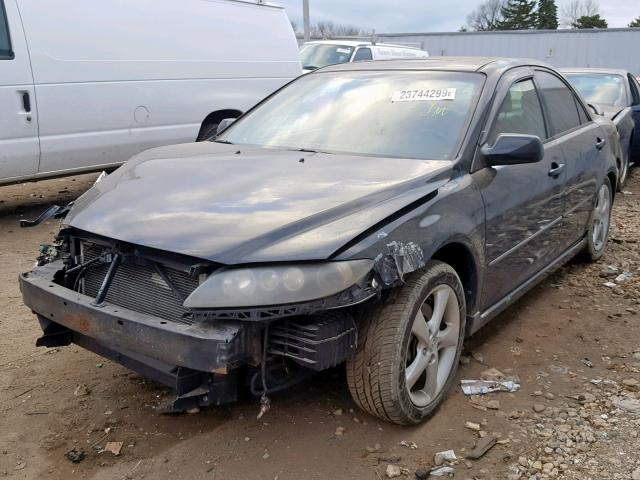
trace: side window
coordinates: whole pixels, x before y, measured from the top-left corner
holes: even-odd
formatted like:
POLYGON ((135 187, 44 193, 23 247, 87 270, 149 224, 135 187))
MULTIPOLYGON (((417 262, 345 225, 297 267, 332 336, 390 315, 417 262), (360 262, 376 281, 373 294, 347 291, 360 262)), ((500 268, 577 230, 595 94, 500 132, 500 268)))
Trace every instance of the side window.
POLYGON ((9 33, 4 2, 0 0, 0 60, 13 59, 13 53, 12 51, 9 33))
POLYGON ((512 86, 502 103, 489 135, 489 143, 493 143, 499 134, 505 133, 520 134, 526 134, 539 136, 543 141, 546 137, 546 134, 542 109, 540 103, 533 81, 529 79, 517 83, 512 86))
POLYGON ((628 79, 630 86, 632 98, 632 105, 636 105, 640 104, 640 89, 637 81, 633 75, 629 74, 628 75, 628 79))
POLYGON ((359 61, 372 60, 372 53, 370 48, 359 48, 354 56, 353 62, 354 61, 355 62, 359 61))
POLYGON ((536 80, 546 106, 546 109, 551 127, 551 136, 556 136, 581 125, 577 104, 574 97, 574 93, 556 76, 546 72, 537 71, 536 74, 536 80))

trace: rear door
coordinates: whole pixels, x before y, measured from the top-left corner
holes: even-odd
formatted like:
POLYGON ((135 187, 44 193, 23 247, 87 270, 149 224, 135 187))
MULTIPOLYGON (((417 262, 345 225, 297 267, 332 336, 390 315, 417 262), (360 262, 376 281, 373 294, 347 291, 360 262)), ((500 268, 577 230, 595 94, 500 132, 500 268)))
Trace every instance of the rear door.
POLYGON ((38 126, 33 81, 27 47, 15 0, 0 0, 0 182, 13 178, 31 175, 37 172, 40 152, 38 137, 38 126))
POLYGON ((533 71, 525 69, 526 74, 515 72, 501 80, 494 108, 493 119, 488 126, 489 133, 486 143, 492 145, 499 134, 504 133, 536 135, 544 142, 544 158, 536 163, 490 167, 476 173, 486 177, 478 182, 485 206, 486 218, 486 241, 485 250, 487 277, 492 281, 484 283, 484 305, 492 305, 504 297, 546 266, 559 255, 558 229, 562 220, 566 174, 562 149, 557 139, 549 139, 540 99, 533 80, 533 71))
POLYGON ((609 146, 605 147, 608 140, 604 132, 590 117, 572 89, 566 82, 553 72, 544 70, 536 70, 535 80, 542 97, 552 141, 556 142, 561 147, 566 167, 565 214, 561 227, 558 231, 558 240, 563 251, 583 237, 592 210, 597 188, 603 176, 607 162, 606 156, 609 146))
POLYGON ((634 75, 628 74, 628 79, 630 86, 633 117, 635 124, 634 134, 632 142, 631 156, 631 160, 640 161, 640 85, 634 75))

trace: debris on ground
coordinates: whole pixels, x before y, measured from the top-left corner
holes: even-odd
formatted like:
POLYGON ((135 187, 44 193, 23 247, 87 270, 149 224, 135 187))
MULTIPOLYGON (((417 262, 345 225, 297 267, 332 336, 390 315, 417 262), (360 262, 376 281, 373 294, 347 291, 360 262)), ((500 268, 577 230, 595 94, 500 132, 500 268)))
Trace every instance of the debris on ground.
POLYGON ((461 380, 461 386, 465 395, 483 395, 489 393, 503 391, 512 393, 520 389, 520 384, 511 380, 505 381, 473 380, 461 380))
POLYGON ((480 458, 486 454, 491 448, 497 444, 498 438, 492 435, 480 439, 477 443, 476 447, 465 457, 469 459, 476 460, 480 458))
POLYGON ((121 450, 123 446, 123 442, 107 442, 107 443, 104 448, 100 453, 109 452, 116 456, 120 456, 121 450))
POLYGON ((449 450, 436 453, 434 457, 434 462, 436 466, 440 466, 447 462, 452 462, 458 459, 455 454, 454 450, 449 450))
POLYGON ((65 453, 65 457, 70 461, 75 464, 77 464, 83 461, 86 457, 85 451, 74 448, 73 449, 65 453))
POLYGON ((413 450, 418 449, 418 447, 416 443, 414 442, 410 442, 403 440, 398 444, 401 446, 409 448, 413 450))
POLYGON ((481 425, 478 423, 467 421, 465 424, 465 428, 472 430, 477 432, 481 430, 481 425))
POLYGON ((443 467, 438 467, 433 469, 429 472, 430 476, 439 477, 452 476, 455 474, 455 470, 453 467, 447 466, 441 466, 443 467))
POLYGON ((401 476, 402 472, 399 466, 394 464, 388 464, 386 468, 386 477, 389 478, 395 478, 401 476))
POLYGON ((74 396, 79 397, 84 396, 88 396, 90 393, 90 389, 84 384, 79 384, 74 391, 74 396))
POLYGON ((593 368, 594 367, 593 363, 590 359, 586 358, 583 358, 582 361, 583 364, 589 368, 593 368))

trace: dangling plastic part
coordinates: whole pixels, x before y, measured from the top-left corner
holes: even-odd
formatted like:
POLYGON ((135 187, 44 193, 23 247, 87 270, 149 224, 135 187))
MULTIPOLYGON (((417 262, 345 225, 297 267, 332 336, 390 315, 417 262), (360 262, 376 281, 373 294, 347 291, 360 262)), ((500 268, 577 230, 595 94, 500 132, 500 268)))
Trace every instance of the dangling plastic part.
POLYGON ((271 402, 268 396, 268 389, 266 377, 266 371, 267 351, 268 343, 269 327, 268 323, 265 328, 263 343, 263 352, 261 366, 261 376, 263 391, 260 401, 260 409, 256 419, 260 420, 269 410, 271 405, 271 402))

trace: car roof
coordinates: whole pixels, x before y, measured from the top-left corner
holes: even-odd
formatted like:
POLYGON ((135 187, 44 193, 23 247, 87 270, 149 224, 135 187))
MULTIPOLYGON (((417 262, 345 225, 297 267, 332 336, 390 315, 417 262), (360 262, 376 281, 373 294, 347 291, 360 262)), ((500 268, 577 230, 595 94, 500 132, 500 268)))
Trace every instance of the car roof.
POLYGON ((625 70, 619 69, 597 68, 563 68, 558 70, 563 73, 587 73, 608 74, 625 76, 629 73, 625 70))
POLYGON ((420 48, 411 46, 394 44, 384 43, 375 43, 363 41, 343 40, 318 40, 316 41, 312 41, 306 42, 302 45, 313 44, 323 44, 336 45, 356 47, 363 46, 373 46, 390 47, 407 49, 416 50, 421 50, 420 48))
POLYGON ((319 69, 318 72, 337 71, 376 70, 438 70, 492 73, 496 71, 501 71, 520 66, 537 66, 551 68, 548 64, 534 59, 525 59, 494 57, 428 57, 426 58, 409 58, 356 62, 333 65, 319 69))

